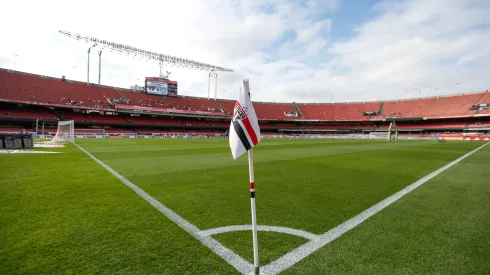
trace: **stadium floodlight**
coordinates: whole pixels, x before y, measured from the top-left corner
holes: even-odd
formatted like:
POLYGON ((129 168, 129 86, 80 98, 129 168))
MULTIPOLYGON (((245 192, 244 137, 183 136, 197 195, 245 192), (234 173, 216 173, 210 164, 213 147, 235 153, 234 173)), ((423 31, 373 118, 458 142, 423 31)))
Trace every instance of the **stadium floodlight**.
MULTIPOLYGON (((163 69, 164 65, 180 68, 198 70, 207 71, 211 72, 208 78, 208 83, 212 77, 217 81, 217 72, 233 72, 233 70, 219 66, 188 59, 165 54, 153 52, 148 50, 141 49, 127 45, 113 42, 96 38, 73 33, 61 30, 58 32, 63 35, 85 43, 92 44, 98 48, 99 48, 99 86, 100 84, 100 67, 101 61, 100 57, 102 49, 107 49, 136 57, 146 58, 147 60, 159 63, 160 69, 160 77, 164 78, 163 69)), ((216 99, 217 89, 217 84, 216 82, 214 94, 216 99)), ((209 99, 210 91, 208 86, 208 97, 209 99)), ((87 75, 87 83, 89 80, 87 75)), ((88 69, 88 75, 89 73, 89 67, 88 69)))
POLYGON ((91 37, 59 30, 59 33, 68 37, 91 44, 94 43, 99 47, 119 52, 142 57, 158 62, 163 65, 168 65, 174 67, 207 71, 214 71, 233 72, 233 70, 219 66, 204 63, 174 56, 150 51, 123 44, 112 42, 91 37))
MULTIPOLYGON (((87 60, 87 85, 89 85, 89 80, 90 72, 89 74, 90 68, 90 53, 92 48, 96 47, 95 43, 94 45, 90 46, 87 52, 88 57, 87 60)), ((99 73, 100 75, 100 70, 99 73)))

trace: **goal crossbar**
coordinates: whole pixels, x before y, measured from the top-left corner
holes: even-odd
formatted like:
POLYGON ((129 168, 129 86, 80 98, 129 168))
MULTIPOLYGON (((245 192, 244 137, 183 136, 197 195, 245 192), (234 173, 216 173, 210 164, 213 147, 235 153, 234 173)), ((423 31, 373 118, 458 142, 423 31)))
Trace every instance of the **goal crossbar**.
POLYGON ((74 142, 74 122, 75 121, 72 120, 68 121, 59 121, 58 124, 58 128, 54 138, 50 141, 47 143, 52 144, 58 144, 66 142, 74 142))

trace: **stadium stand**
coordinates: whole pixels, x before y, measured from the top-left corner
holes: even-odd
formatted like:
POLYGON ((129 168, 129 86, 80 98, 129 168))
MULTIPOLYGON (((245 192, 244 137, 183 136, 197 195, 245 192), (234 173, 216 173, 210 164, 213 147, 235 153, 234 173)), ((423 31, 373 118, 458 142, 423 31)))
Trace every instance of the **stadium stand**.
MULTIPOLYGON (((442 122, 420 123, 400 122, 396 125, 399 130, 417 129, 428 130, 440 129, 445 130, 452 130, 457 129, 461 130, 465 128, 465 126, 469 123, 465 122, 442 122)), ((388 129, 389 125, 385 124, 387 125, 382 125, 378 128, 383 129, 388 129)))
POLYGON ((129 100, 128 104, 137 105, 143 107, 152 107, 174 109, 178 110, 206 112, 217 113, 221 114, 223 112, 220 108, 214 101, 202 98, 184 97, 161 97, 153 95, 149 95, 139 92, 128 90, 121 90, 124 94, 129 100))
POLYGON ((475 93, 471 94, 465 94, 453 96, 444 96, 431 98, 395 101, 388 101, 384 102, 384 106, 383 117, 396 118, 452 118, 472 115, 471 106, 480 100, 484 93, 475 93))
POLYGON ((92 114, 88 114, 86 119, 86 123, 87 122, 102 124, 126 124, 128 123, 124 118, 120 116, 110 115, 102 115, 92 114))
POLYGON ((105 129, 105 132, 108 133, 127 134, 136 134, 136 132, 132 130, 118 129, 105 129))
MULTIPOLYGON (((286 115, 286 113, 296 113, 296 112, 292 104, 286 103, 272 103, 258 102, 254 102, 254 106, 257 116, 261 120, 294 120, 295 117, 286 115)), ((218 101, 225 109, 228 114, 232 114, 234 109, 235 101, 218 99, 218 101)))
POLYGON ((365 121, 369 120, 369 116, 364 116, 363 113, 372 111, 377 112, 380 107, 380 102, 369 102, 365 103, 345 103, 323 104, 311 104, 307 103, 297 104, 297 105, 301 110, 305 119, 313 120, 336 121, 365 121))
POLYGON ((292 104, 284 103, 274 103, 254 102, 254 107, 257 115, 259 119, 264 120, 294 120, 295 116, 288 116, 287 113, 296 113, 292 104))
POLYGON ((321 124, 317 124, 313 125, 302 125, 302 129, 311 129, 332 130, 372 130, 376 129, 374 124, 370 125, 354 124, 327 124, 329 125, 321 124))
POLYGON ((298 125, 294 124, 277 124, 277 127, 281 129, 297 129, 298 127, 298 125))
POLYGON ((70 110, 61 110, 57 113, 64 119, 69 120, 73 120, 76 122, 83 122, 87 121, 87 117, 83 114, 78 112, 74 112, 70 110))
POLYGON ((105 108, 110 107, 105 96, 118 97, 118 91, 102 88, 103 93, 96 87, 78 83, 71 83, 54 78, 50 78, 22 73, 11 73, 4 70, 0 70, 0 91, 2 98, 17 101, 59 105, 98 108, 105 108))
POLYGON ((480 115, 490 114, 490 92, 486 91, 487 92, 483 94, 479 101, 474 104, 471 109, 474 110, 474 114, 477 115, 477 114, 480 115))
POLYGON ((156 125, 177 126, 184 126, 187 124, 186 123, 179 120, 170 119, 166 118, 152 117, 131 117, 127 119, 131 124, 136 125, 156 125))
POLYGON ((76 134, 100 134, 106 131, 103 129, 83 129, 77 128, 79 129, 75 129, 74 132, 76 134))
MULTIPOLYGON (((224 132, 228 130, 235 101, 222 99, 211 99, 191 97, 160 97, 126 89, 101 86, 8 70, 0 69, 0 123, 16 129, 33 129, 33 122, 37 119, 47 123, 45 130, 49 130, 58 120, 74 120, 78 128, 103 127, 111 126, 108 132, 119 131, 135 134, 134 128, 147 133, 167 133, 170 129, 178 134, 194 132, 203 133, 224 132)), ((461 132, 470 130, 485 134, 490 126, 490 92, 482 92, 406 100, 396 100, 380 102, 330 103, 280 103, 254 102, 254 106, 264 133, 289 132, 293 133, 323 131, 330 133, 341 132, 361 132, 387 129, 390 122, 395 119, 399 130, 429 134, 451 131, 461 132)))
POLYGON ((483 122, 478 122, 467 125, 467 128, 470 129, 477 129, 475 128, 482 129, 489 129, 490 131, 490 121, 485 121, 483 122))
MULTIPOLYGON (((277 129, 277 125, 268 123, 259 123, 259 125, 260 129, 269 130, 273 129, 277 129)), ((229 127, 230 123, 227 123, 227 127, 229 127)))
POLYGON ((19 133, 26 130, 22 127, 14 126, 0 126, 0 133, 19 133))
POLYGON ((19 119, 34 120, 38 119, 47 120, 58 120, 55 114, 45 109, 41 109, 37 108, 31 109, 26 105, 22 107, 9 106, 5 106, 1 105, 0 108, 0 118, 11 119, 19 119))
POLYGON ((219 99, 217 99, 217 101, 221 107, 225 109, 224 110, 230 115, 233 114, 234 104, 235 106, 235 101, 231 100, 219 99))

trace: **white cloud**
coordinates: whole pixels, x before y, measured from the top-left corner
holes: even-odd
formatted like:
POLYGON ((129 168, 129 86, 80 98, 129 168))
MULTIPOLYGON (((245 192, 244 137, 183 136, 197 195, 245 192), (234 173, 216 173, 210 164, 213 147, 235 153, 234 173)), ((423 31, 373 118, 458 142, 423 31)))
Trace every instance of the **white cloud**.
POLYGON ((376 7, 376 11, 382 12, 378 18, 359 27, 357 31, 357 36, 347 41, 334 44, 329 50, 340 57, 342 65, 350 71, 347 77, 358 75, 357 82, 349 81, 350 85, 359 85, 360 90, 370 94, 375 90, 377 98, 401 97, 406 89, 421 89, 432 91, 437 94, 458 92, 457 82, 461 83, 462 89, 468 91, 488 88, 490 81, 485 76, 489 74, 490 48, 486 46, 490 42, 489 19, 490 6, 487 1, 434 0, 402 2, 386 1, 376 7), (468 64, 472 61, 479 61, 480 64, 468 64))
MULTIPOLYGON (((335 26, 334 12, 342 6, 338 0, 311 0, 307 1, 259 0, 230 1, 225 0, 133 1, 10 1, 2 4, 3 15, 0 19, 2 43, 0 43, 0 67, 12 68, 17 53, 16 66, 19 70, 59 77, 63 75, 81 81, 86 81, 86 45, 61 36, 56 31, 61 29, 152 50, 193 59, 235 69, 235 73, 220 73, 218 93, 220 97, 233 98, 243 78, 250 78, 255 100, 276 101, 356 101, 405 97, 421 91, 421 95, 452 93, 462 90, 470 91, 488 88, 490 64, 490 3, 484 0, 383 1, 375 5, 371 12, 377 16, 369 22, 360 22, 352 37, 341 41, 331 41, 328 34, 335 26)), ((158 75, 158 64, 103 51, 102 84, 126 87, 143 82, 144 77, 158 75)), ((179 81, 181 94, 207 96, 207 72, 165 68, 172 71, 171 78, 179 81)), ((97 55, 91 55, 91 80, 95 82, 97 75, 97 55)))

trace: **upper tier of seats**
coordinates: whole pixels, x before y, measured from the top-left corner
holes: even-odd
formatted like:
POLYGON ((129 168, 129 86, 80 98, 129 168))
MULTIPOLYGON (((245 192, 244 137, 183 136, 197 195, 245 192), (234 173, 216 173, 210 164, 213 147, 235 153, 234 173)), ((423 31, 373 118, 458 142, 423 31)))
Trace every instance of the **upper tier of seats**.
POLYGON ((422 117, 432 118, 451 117, 466 116, 474 114, 474 111, 470 110, 472 106, 481 100, 486 93, 476 93, 470 94, 419 99, 395 101, 390 101, 384 102, 382 117, 399 118, 424 118, 422 117))
POLYGON ((490 114, 490 92, 486 92, 480 99, 476 104, 489 104, 486 106, 489 106, 487 110, 481 110, 476 113, 481 114, 490 114))
POLYGON ((334 121, 366 121, 371 117, 363 116, 363 112, 378 112, 381 102, 368 102, 366 103, 346 103, 324 104, 310 104, 306 103, 298 104, 297 105, 302 112, 305 119, 321 120, 334 121))
POLYGON ((105 98, 121 97, 116 90, 102 87, 89 86, 79 83, 71 83, 63 81, 59 79, 51 78, 45 78, 38 76, 16 73, 10 73, 6 71, 0 70, 0 98, 17 101, 28 101, 36 103, 53 104, 71 106, 75 106, 97 108, 106 108, 110 107, 105 98))
POLYGON ((162 97, 154 95, 150 95, 140 92, 136 92, 128 90, 120 90, 126 97, 129 101, 128 104, 136 105, 145 107, 149 107, 166 108, 173 109, 190 111, 213 112, 221 112, 221 110, 214 101, 203 98, 187 97, 162 97))
POLYGON ((41 76, 0 70, 0 99, 4 99, 12 101, 17 101, 67 106, 97 108, 111 108, 110 103, 120 103, 136 105, 146 107, 155 107, 189 111, 196 111, 221 113, 221 110, 214 101, 202 98, 183 97, 173 98, 167 98, 121 89, 121 94, 115 89, 107 87, 87 85, 83 83, 63 81, 60 79, 43 77, 41 76))
MULTIPOLYGON (((129 108, 136 105, 148 111, 173 112, 181 112, 197 114, 207 113, 213 115, 220 115, 225 112, 232 115, 235 100, 209 100, 205 98, 186 97, 166 98, 123 89, 117 90, 113 88, 88 85, 84 83, 73 83, 59 79, 4 70, 0 68, 0 101, 9 101, 30 104, 40 104, 56 106, 66 106, 72 108, 96 108, 113 109, 113 103, 129 108)), ((344 103, 326 103, 320 104, 302 103, 297 105, 304 117, 297 117, 291 114, 297 113, 292 103, 273 103, 255 102, 254 106, 259 120, 282 120, 286 121, 301 120, 342 121, 359 121, 382 120, 386 118, 446 118, 490 115, 490 110, 476 110, 471 108, 476 104, 483 104, 490 103, 490 92, 486 92, 418 99, 378 102, 344 103), (363 116, 364 112, 377 112, 372 116, 363 116)), ((78 116, 75 120, 84 119, 78 116)))
MULTIPOLYGON (((264 120, 292 120, 296 117, 286 115, 286 112, 295 113, 293 105, 289 103, 272 103, 258 102, 254 102, 254 108, 256 112, 258 118, 264 120)), ((234 109, 235 101, 231 100, 225 100, 219 99, 218 101, 228 114, 232 114, 234 109)))

